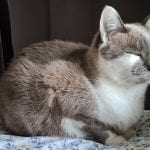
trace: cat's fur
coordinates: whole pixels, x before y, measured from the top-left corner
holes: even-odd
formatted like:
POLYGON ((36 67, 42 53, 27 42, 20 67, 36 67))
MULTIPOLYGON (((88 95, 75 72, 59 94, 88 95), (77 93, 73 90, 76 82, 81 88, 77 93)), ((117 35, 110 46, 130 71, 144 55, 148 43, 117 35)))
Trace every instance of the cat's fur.
POLYGON ((119 144, 124 142, 133 135, 132 127, 137 123, 143 112, 144 102, 144 95, 150 79, 150 74, 149 70, 150 64, 150 34, 148 34, 150 27, 150 23, 149 19, 144 23, 147 25, 133 24, 124 24, 116 10, 109 6, 106 6, 102 13, 100 21, 100 28, 93 41, 90 47, 81 44, 59 41, 50 41, 32 45, 31 47, 24 49, 22 53, 11 63, 8 69, 4 74, 1 80, 0 91, 0 113, 5 125, 5 129, 14 134, 28 136, 36 135, 63 136, 87 138, 106 144, 119 144))

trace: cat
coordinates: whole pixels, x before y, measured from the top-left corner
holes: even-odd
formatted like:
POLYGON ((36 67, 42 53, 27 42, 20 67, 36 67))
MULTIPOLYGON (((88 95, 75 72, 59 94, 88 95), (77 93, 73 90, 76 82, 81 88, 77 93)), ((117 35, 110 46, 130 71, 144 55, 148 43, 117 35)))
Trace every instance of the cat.
POLYGON ((24 49, 10 64, 8 69, 1 78, 0 89, 0 113, 7 131, 12 134, 24 136, 49 136, 74 137, 90 139, 100 143, 108 145, 115 144, 122 144, 135 134, 134 127, 143 113, 144 107, 144 98, 145 92, 150 81, 150 22, 150 18, 143 24, 138 23, 134 24, 124 24, 117 10, 110 6, 105 6, 101 13, 99 30, 95 36, 90 47, 83 44, 57 40, 38 43, 24 49))

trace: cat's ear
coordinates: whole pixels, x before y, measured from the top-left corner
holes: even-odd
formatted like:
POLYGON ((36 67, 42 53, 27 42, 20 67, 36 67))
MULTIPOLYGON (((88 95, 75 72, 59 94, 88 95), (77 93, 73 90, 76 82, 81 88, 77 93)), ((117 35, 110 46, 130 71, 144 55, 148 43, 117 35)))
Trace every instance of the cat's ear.
POLYGON ((125 30, 125 28, 122 20, 119 14, 113 7, 109 6, 105 6, 102 12, 100 20, 100 30, 99 28, 101 35, 101 39, 102 37, 103 42, 107 42, 109 38, 109 36, 112 32, 114 33, 119 32, 125 30))
POLYGON ((148 16, 143 20, 142 24, 146 27, 149 32, 150 30, 150 15, 148 16))

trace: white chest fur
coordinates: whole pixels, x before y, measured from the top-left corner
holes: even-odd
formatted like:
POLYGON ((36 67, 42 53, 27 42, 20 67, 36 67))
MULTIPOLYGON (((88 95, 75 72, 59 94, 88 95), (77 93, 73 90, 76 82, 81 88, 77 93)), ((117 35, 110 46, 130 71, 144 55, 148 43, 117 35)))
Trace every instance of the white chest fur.
POLYGON ((98 108, 97 112, 97 116, 100 121, 102 121, 107 124, 113 125, 117 125, 121 130, 125 130, 136 123, 140 117, 143 111, 144 96, 147 85, 145 84, 140 84, 134 87, 126 89, 112 84, 109 82, 105 80, 101 80, 99 85, 101 85, 94 90, 96 90, 97 104, 98 108))

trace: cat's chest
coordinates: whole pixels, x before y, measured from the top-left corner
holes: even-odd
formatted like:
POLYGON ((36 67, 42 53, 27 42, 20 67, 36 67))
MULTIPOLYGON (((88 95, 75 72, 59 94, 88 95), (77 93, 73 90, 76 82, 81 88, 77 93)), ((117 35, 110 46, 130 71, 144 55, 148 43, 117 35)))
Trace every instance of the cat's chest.
POLYGON ((129 89, 125 89, 121 87, 112 85, 108 82, 102 81, 99 87, 96 88, 96 92, 97 110, 97 114, 99 119, 105 123, 113 125, 116 125, 123 129, 126 129, 131 126, 135 123, 137 122, 143 111, 143 107, 144 95, 146 87, 146 85, 140 85, 136 87, 129 89))

